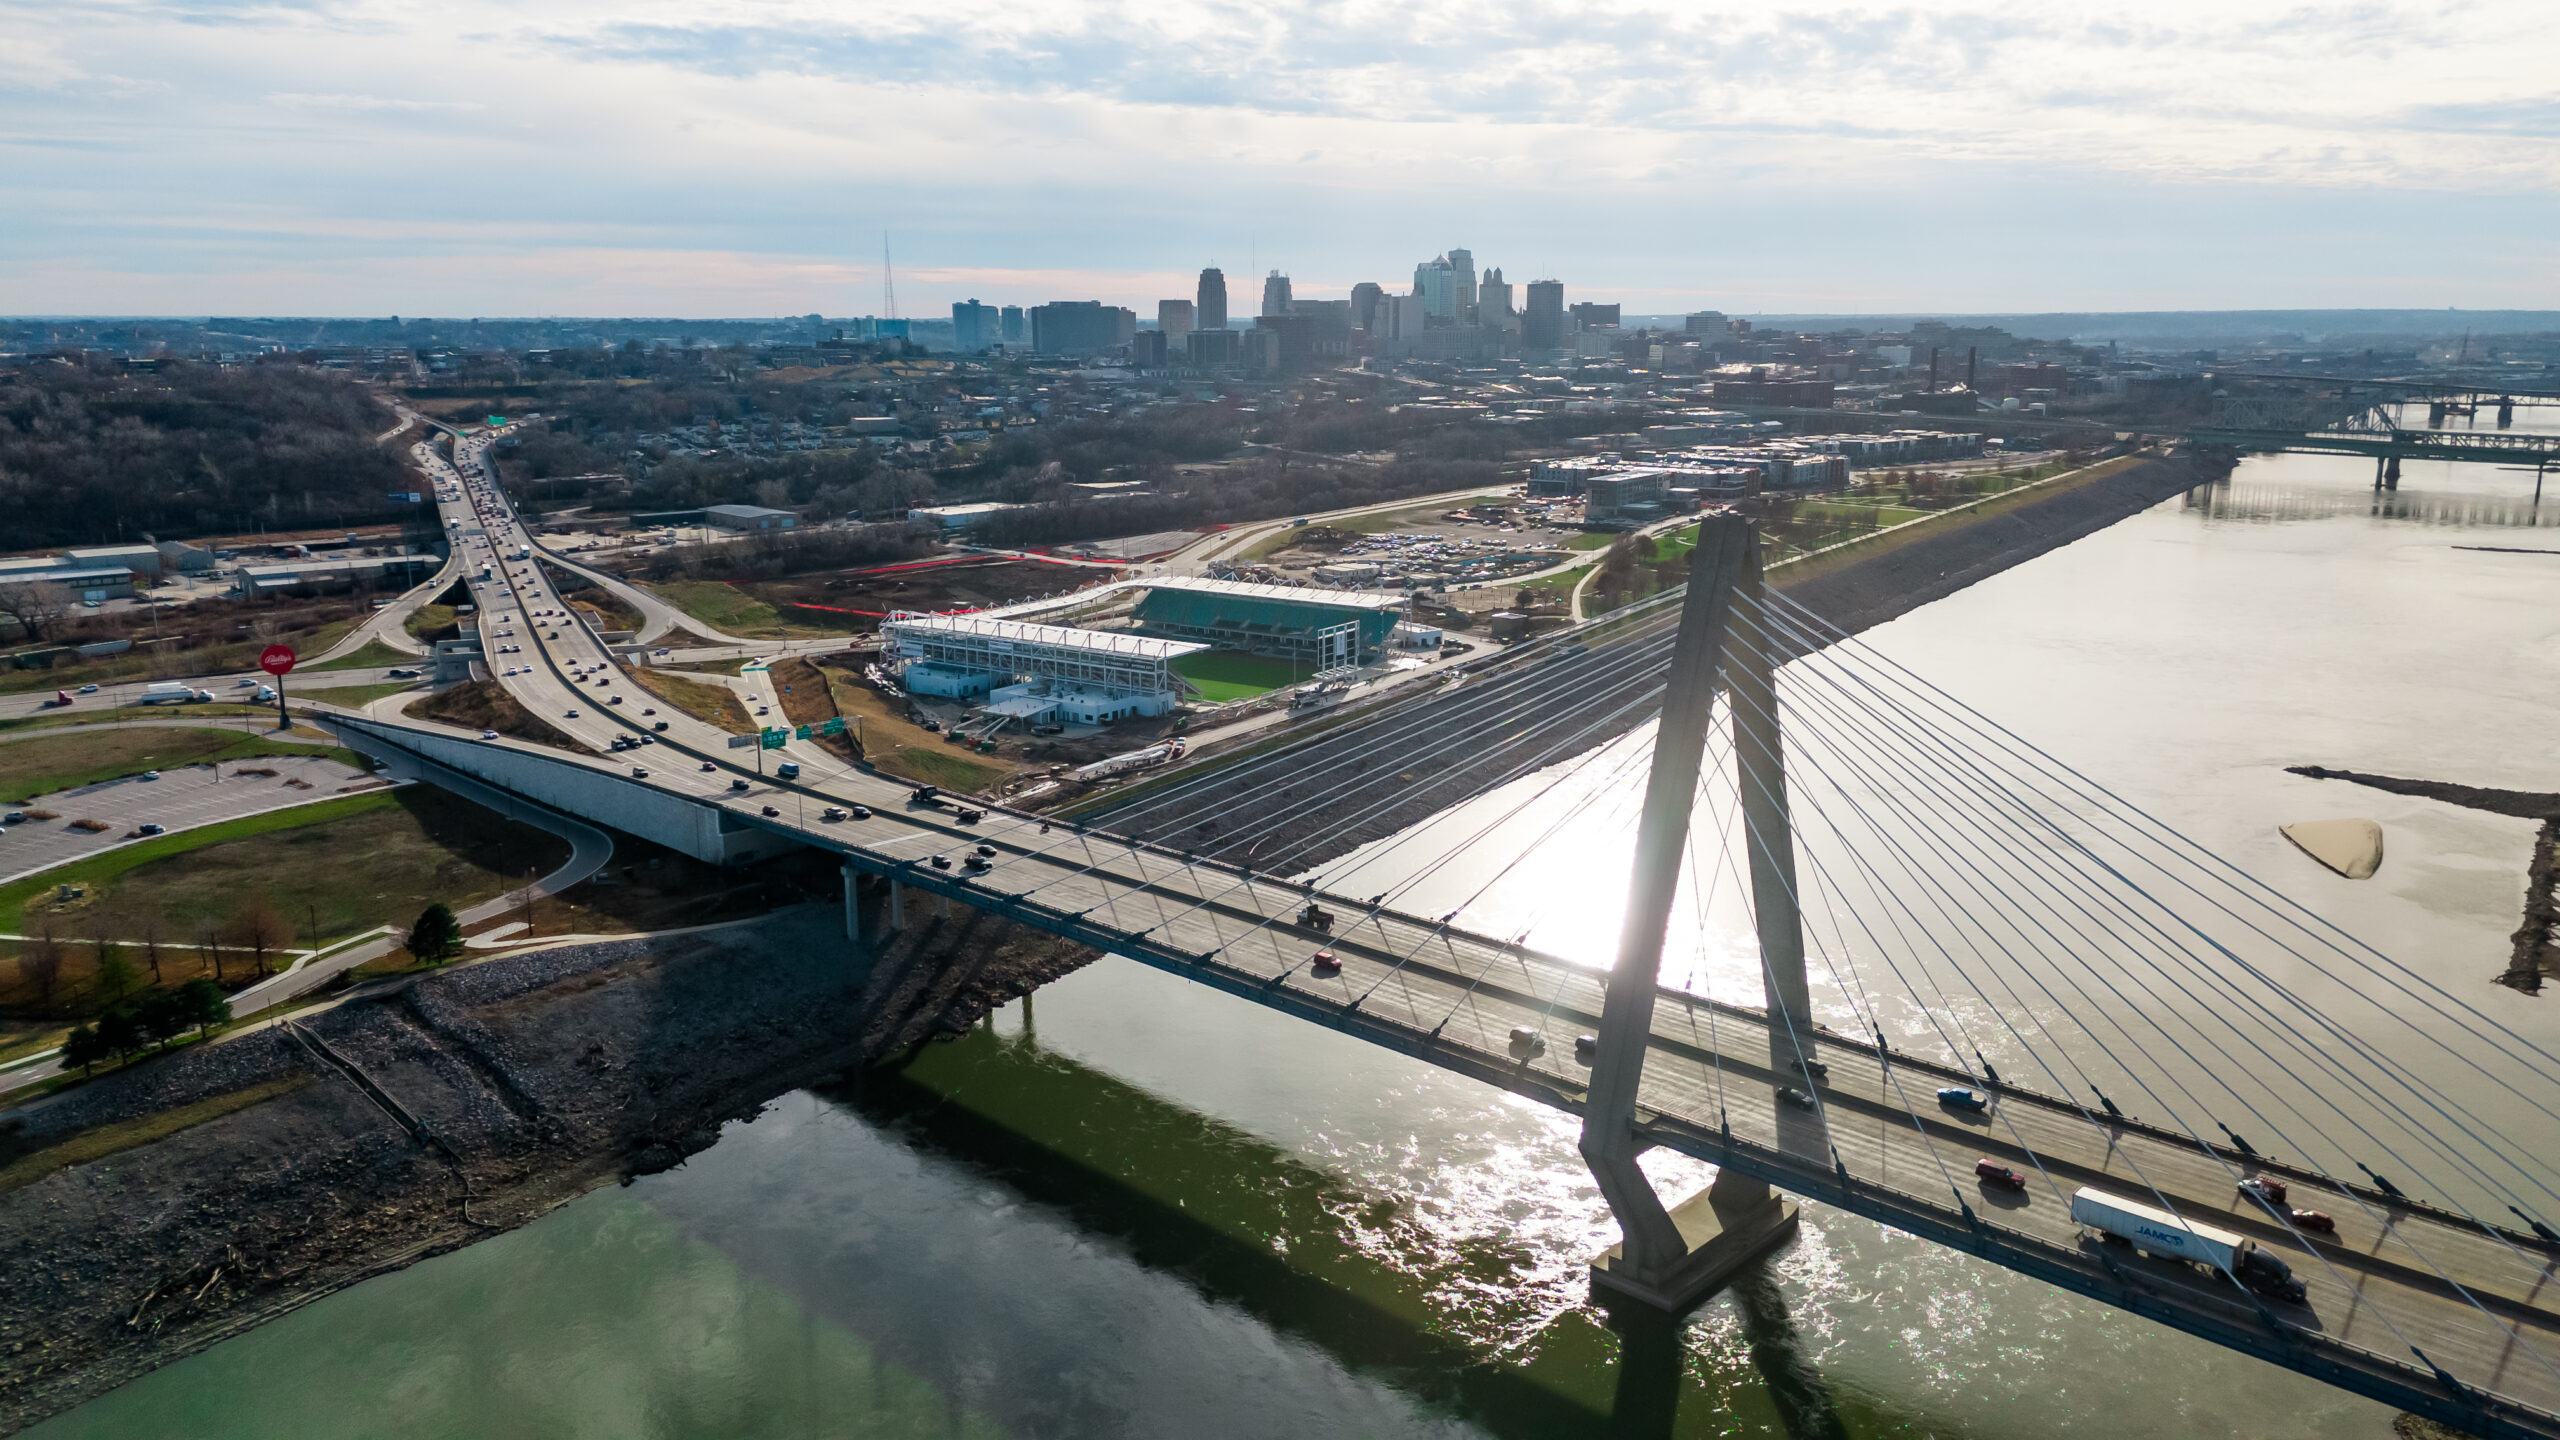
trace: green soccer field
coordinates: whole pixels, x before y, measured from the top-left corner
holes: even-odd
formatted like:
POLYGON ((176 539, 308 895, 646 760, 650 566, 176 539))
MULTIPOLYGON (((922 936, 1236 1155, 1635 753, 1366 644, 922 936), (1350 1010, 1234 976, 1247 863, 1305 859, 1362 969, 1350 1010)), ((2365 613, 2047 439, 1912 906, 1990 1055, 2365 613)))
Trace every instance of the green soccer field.
POLYGON ((1290 661, 1238 651, 1214 650, 1182 657, 1174 662, 1173 669, 1201 691, 1204 698, 1215 704, 1254 697, 1308 678, 1312 671, 1308 663, 1290 661))

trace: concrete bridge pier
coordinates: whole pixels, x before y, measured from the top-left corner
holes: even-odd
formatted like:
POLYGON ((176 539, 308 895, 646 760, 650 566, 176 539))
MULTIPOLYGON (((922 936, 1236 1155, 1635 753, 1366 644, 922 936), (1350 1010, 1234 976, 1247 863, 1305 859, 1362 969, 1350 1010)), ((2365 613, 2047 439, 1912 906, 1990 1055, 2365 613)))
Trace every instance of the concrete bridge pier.
MULTIPOLYGON (((1591 1276, 1600 1301, 1675 1316, 1696 1308, 1741 1267, 1793 1235, 1797 1214, 1761 1182, 1727 1166, 1707 1192, 1667 1209, 1635 1161, 1647 1144, 1636 1135, 1634 1109, 1644 1064, 1667 925, 1689 839, 1689 821, 1737 590, 1754 574, 1755 533, 1739 515, 1704 521, 1673 652, 1641 818, 1630 895, 1619 951, 1607 980, 1579 1148, 1621 1226, 1623 1243, 1595 1261, 1591 1276)), ((1763 749, 1763 762, 1776 757, 1773 726, 1763 749)), ((1754 608, 1748 634, 1757 639, 1758 614, 1754 608)))
POLYGON ((880 947, 904 928, 904 887, 894 881, 864 873, 848 862, 843 869, 846 936, 859 950, 880 947))
POLYGON ((2399 456, 2393 455, 2388 457, 2384 463, 2384 477, 2383 488, 2390 491, 2396 491, 2401 477, 2401 460, 2399 456))

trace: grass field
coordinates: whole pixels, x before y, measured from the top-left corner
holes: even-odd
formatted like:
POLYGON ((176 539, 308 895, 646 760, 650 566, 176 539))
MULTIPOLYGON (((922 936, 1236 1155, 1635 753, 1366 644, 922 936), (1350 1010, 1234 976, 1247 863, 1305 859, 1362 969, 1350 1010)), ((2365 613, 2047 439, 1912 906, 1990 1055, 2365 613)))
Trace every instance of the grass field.
POLYGON ((729 689, 663 670, 649 669, 631 671, 634 681, 659 699, 688 714, 718 726, 732 734, 749 734, 761 728, 758 721, 750 715, 747 702, 729 689))
POLYGON ((845 677, 842 671, 829 671, 831 697, 839 713, 855 723, 866 758, 882 772, 973 794, 1009 773, 1011 767, 964 753, 936 734, 909 723, 904 713, 876 691, 845 677))
POLYGON ((1251 698, 1300 681, 1312 673, 1308 664, 1236 651, 1212 650, 1183 657, 1175 661, 1172 668, 1200 691, 1204 699, 1216 704, 1251 698))
MULTIPOLYGON (((0 888, 0 928, 24 934, 50 923, 67 939, 85 939, 96 915, 114 915, 114 938, 135 939, 144 923, 156 923, 165 946, 190 946, 184 959, 166 962, 168 983, 181 983, 201 970, 192 947, 203 931, 221 926, 251 897, 263 897, 291 924, 297 946, 315 920, 323 939, 390 924, 406 927, 428 903, 441 900, 459 909, 497 896, 566 860, 567 842, 430 786, 410 786, 325 801, 157 838, 64 865, 0 888), (88 894, 66 904, 54 898, 65 882, 83 887, 88 894)), ((73 944, 60 984, 73 991, 95 968, 89 944, 73 944)))
POLYGON ((298 673, 393 666, 419 663, 421 657, 399 651, 374 638, 347 656, 326 663, 304 667, 298 673))
POLYGON ((420 607, 404 622, 407 632, 414 637, 421 638, 453 626, 457 618, 457 607, 440 604, 429 604, 420 607))
POLYGON ((154 770, 272 755, 319 755, 340 759, 360 770, 367 768, 360 758, 324 744, 292 744, 234 730, 156 727, 121 730, 93 730, 37 737, 0 746, 0 796, 15 800, 154 770))
POLYGON ((120 721, 166 720, 174 713, 192 722, 218 718, 273 717, 273 705, 217 703, 173 707, 132 705, 84 711, 74 708, 0 720, 0 732, 111 726, 120 721))
MULTIPOLYGON (((247 640, 180 650, 145 653, 134 652, 43 670, 0 670, 0 694, 58 689, 73 689, 88 683, 109 685, 150 679, 162 675, 206 675, 252 670, 267 641, 247 640)), ((285 635, 281 640, 302 654, 318 654, 345 637, 354 624, 353 620, 335 621, 307 632, 285 635)), ((397 659, 377 663, 399 663, 397 659)))
POLYGON ((297 700, 308 700, 350 708, 358 708, 384 697, 416 689, 418 681, 388 681, 379 684, 295 691, 290 698, 297 700))
POLYGON ((648 588, 687 614, 725 633, 746 635, 781 628, 780 616, 774 607, 734 587, 717 582, 689 581, 657 584, 648 588))

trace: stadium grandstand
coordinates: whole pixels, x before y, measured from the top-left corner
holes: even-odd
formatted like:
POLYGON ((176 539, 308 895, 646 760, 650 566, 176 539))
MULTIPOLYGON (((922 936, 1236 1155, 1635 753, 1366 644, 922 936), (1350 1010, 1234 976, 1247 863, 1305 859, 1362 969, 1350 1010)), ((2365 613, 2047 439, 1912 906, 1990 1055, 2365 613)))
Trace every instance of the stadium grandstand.
POLYGON ((1407 606, 1401 597, 1386 594, 1182 577, 1145 581, 1149 593, 1134 609, 1136 628, 1148 634, 1328 665, 1370 663, 1383 652, 1407 606), (1355 650, 1347 655, 1339 649, 1345 629, 1355 650))
POLYGON ((1177 706, 1181 684, 1171 666, 1181 657, 1209 649, 1207 645, 1132 634, 1043 625, 970 615, 943 615, 903 612, 890 615, 882 626, 886 659, 900 666, 900 681, 910 693, 981 702, 986 712, 1031 724, 1052 721, 1100 725, 1132 715, 1162 715, 1177 706))

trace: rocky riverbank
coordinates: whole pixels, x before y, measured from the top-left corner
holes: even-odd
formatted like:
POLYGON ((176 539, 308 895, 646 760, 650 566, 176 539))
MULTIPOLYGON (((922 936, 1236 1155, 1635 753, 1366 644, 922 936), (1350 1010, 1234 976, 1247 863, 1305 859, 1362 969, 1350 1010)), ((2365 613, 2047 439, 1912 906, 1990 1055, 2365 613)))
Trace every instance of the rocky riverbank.
POLYGON ((807 907, 723 930, 558 948, 444 972, 219 1044, 179 1052, 0 1118, 0 1340, 0 1432, 14 1431, 163 1364, 344 1286, 528 1221, 605 1182, 675 1166, 774 1096, 972 1025, 998 1005, 1090 961, 1092 953, 969 911, 927 918, 872 957, 851 949, 834 907, 807 907), (52 1161, 108 1149, 126 1138, 132 1147, 48 1169, 52 1161))

